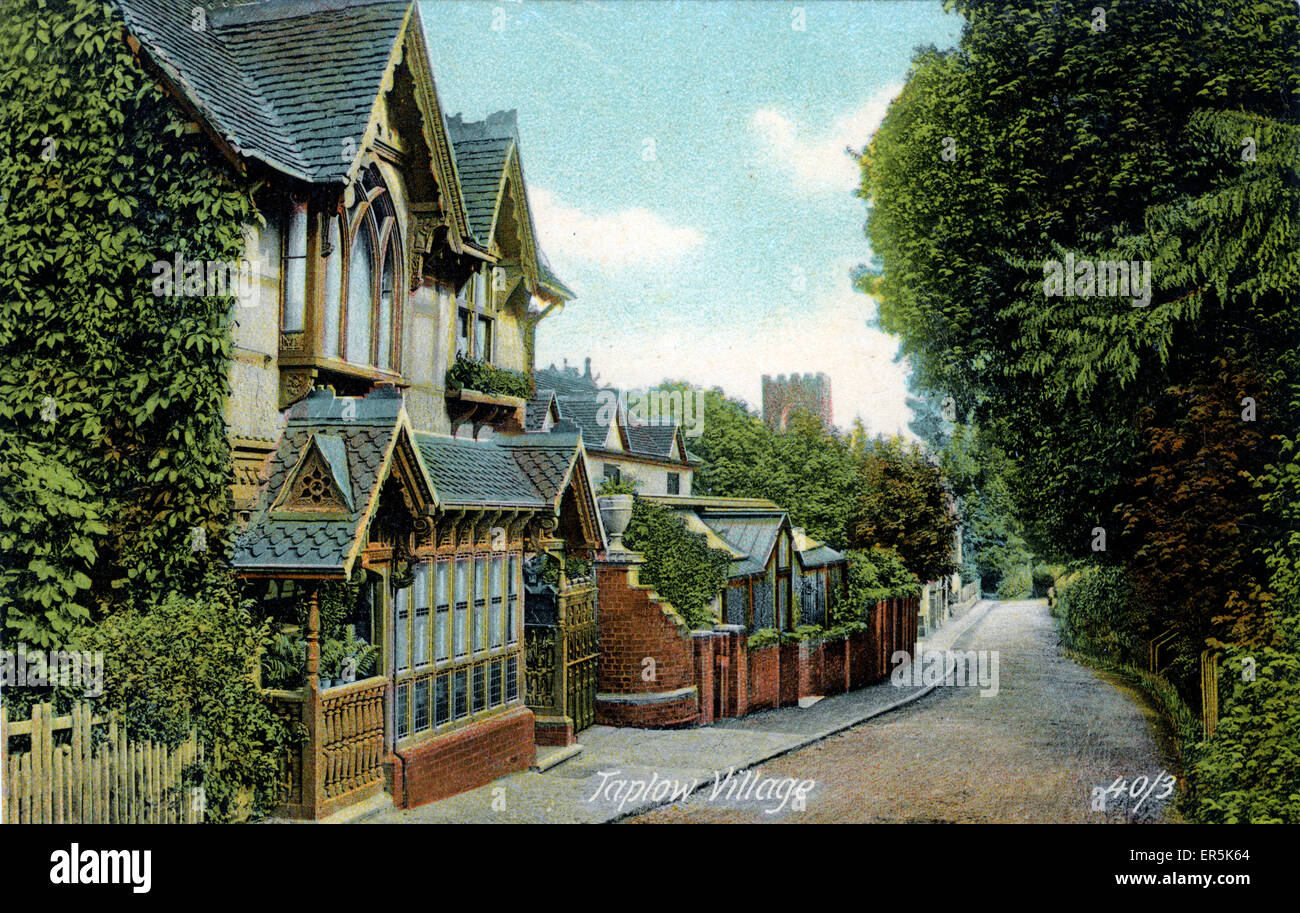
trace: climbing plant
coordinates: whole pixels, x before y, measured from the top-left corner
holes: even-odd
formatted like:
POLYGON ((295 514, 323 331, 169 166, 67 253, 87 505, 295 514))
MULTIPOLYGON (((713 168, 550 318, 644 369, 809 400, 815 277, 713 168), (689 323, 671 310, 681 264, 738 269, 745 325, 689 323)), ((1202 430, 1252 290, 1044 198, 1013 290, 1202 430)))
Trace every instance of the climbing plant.
POLYGON ((202 133, 192 131, 146 61, 133 56, 115 10, 99 0, 5 0, 0 29, 0 478, 0 613, 6 635, 45 647, 64 642, 78 626, 157 591, 195 593, 205 574, 220 565, 228 535, 230 459, 224 424, 233 300, 229 294, 155 295, 159 263, 230 264, 244 256, 244 226, 256 221, 250 189, 202 133))
POLYGON ((710 605, 726 584, 730 558, 727 552, 710 547, 702 534, 687 531, 683 521, 666 508, 637 498, 624 540, 628 549, 644 554, 645 564, 640 574, 640 582, 652 587, 673 606, 692 628, 712 627, 713 619, 710 605))

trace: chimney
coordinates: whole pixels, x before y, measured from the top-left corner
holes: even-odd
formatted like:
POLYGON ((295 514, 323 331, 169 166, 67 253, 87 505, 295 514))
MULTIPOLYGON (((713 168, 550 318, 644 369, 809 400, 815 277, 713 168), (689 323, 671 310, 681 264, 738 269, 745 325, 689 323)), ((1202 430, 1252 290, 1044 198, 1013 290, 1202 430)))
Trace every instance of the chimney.
POLYGON ((585 377, 590 380, 592 376, 591 367, 591 358, 586 356, 585 361, 585 377))

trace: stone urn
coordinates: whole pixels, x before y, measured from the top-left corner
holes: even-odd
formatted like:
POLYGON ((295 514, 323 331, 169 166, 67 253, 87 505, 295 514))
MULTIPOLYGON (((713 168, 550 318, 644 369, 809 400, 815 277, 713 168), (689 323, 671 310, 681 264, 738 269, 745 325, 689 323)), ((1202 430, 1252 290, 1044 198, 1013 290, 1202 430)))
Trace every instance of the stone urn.
POLYGON ((613 553, 626 551, 621 540, 630 522, 633 510, 634 496, 626 494, 599 497, 598 502, 602 522, 608 538, 608 550, 613 553))

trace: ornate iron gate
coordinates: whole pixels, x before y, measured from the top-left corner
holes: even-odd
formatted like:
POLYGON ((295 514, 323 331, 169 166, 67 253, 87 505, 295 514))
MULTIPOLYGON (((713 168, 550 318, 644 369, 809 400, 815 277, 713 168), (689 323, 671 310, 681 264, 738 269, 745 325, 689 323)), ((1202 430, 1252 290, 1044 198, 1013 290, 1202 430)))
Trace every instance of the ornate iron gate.
POLYGON ((560 595, 562 640, 564 644, 566 693, 565 712, 573 720, 575 733, 594 723, 599 644, 598 638, 596 590, 594 581, 571 587, 560 595))
POLYGON ((598 656, 599 650, 595 580, 562 581, 560 588, 543 584, 534 577, 526 585, 525 665, 526 703, 539 717, 569 717, 575 733, 594 723, 598 656))

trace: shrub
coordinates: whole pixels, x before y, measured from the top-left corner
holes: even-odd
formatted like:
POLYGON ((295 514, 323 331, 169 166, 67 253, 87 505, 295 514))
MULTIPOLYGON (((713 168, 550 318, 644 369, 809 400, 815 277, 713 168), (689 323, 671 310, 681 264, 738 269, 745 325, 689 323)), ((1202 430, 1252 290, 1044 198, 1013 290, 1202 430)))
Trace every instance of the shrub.
POLYGON ((821 625, 811 624, 803 624, 795 627, 793 631, 784 635, 785 642, 795 642, 820 639, 826 635, 826 631, 821 625))
POLYGON ((1089 566, 1071 578, 1063 578, 1057 590, 1058 613, 1062 619, 1062 637, 1066 645, 1082 653, 1115 663, 1145 665, 1145 644, 1140 632, 1143 614, 1137 611, 1135 592, 1123 568, 1089 566))
POLYGON ((1018 565, 1008 569, 999 581, 997 588, 997 598, 1003 600, 1016 600, 1030 598, 1033 591, 1033 584, 1030 568, 1025 565, 1018 565))
POLYGON ((1040 564, 1034 567, 1031 578, 1032 591, 1030 596, 1035 599, 1047 598, 1048 589, 1054 587, 1059 569, 1040 564))
POLYGON ((502 395, 528 399, 532 394, 532 381, 527 374, 498 367, 486 362, 458 355, 455 362, 446 372, 445 385, 447 392, 456 392, 466 389, 490 395, 502 395))
POLYGON ((747 650, 751 651, 781 643, 781 634, 775 628, 763 628, 756 631, 748 637, 747 646, 747 650))
POLYGON ((1276 621, 1282 645, 1248 649, 1230 648, 1223 663, 1221 682, 1226 692, 1214 737, 1203 743, 1189 775, 1193 819, 1207 823, 1300 823, 1300 618, 1298 614, 1276 621), (1253 659, 1253 677, 1243 674, 1243 660, 1253 659))
POLYGON ((843 626, 863 619, 867 610, 881 600, 918 595, 920 580, 905 567, 901 556, 890 548, 878 546, 868 550, 852 550, 847 553, 849 559, 848 596, 832 607, 829 620, 833 626, 843 626))
POLYGON ((198 598, 169 594, 149 606, 125 608, 109 615, 87 635, 82 647, 105 653, 105 704, 120 711, 129 734, 177 745, 195 728, 205 751, 201 778, 209 821, 230 821, 242 788, 253 788, 255 812, 275 802, 280 758, 295 736, 273 714, 255 680, 259 649, 269 639, 269 625, 254 622, 246 604, 240 602, 229 585, 212 584, 198 598))
POLYGON ((635 495, 639 486, 638 482, 628 478, 620 477, 616 479, 605 477, 597 491, 597 496, 608 496, 629 494, 635 495))
POLYGON ((627 547, 644 555, 645 561, 640 574, 640 582, 654 588, 659 595, 673 606, 690 627, 696 629, 711 627, 715 620, 710 606, 726 584, 731 558, 727 552, 711 548, 703 535, 687 531, 683 520, 667 508, 637 498, 624 541, 627 547))

